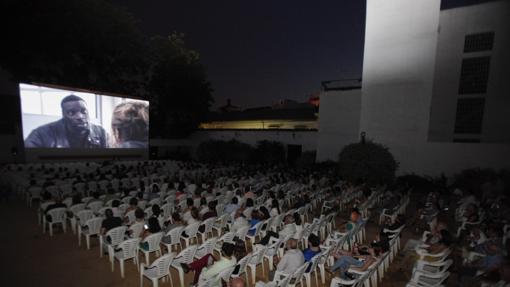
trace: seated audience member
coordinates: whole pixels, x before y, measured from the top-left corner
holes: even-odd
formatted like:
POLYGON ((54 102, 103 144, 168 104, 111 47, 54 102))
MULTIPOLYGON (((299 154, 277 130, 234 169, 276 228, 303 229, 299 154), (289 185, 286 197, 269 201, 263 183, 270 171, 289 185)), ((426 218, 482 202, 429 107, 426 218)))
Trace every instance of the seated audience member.
POLYGON ((249 235, 254 235, 256 230, 255 225, 261 222, 259 213, 257 210, 253 210, 251 214, 251 218, 249 221, 250 228, 248 232, 249 235))
POLYGON ((267 234, 257 243, 256 244, 266 245, 270 242, 271 238, 277 239, 281 237, 289 236, 290 235, 294 235, 296 232, 296 227, 295 220, 293 215, 286 215, 284 219, 284 225, 282 229, 279 233, 277 233, 273 231, 267 231, 267 234))
POLYGON ((89 205, 94 202, 104 202, 100 199, 100 195, 99 192, 96 191, 92 193, 92 199, 87 202, 86 204, 89 205))
POLYGON ((485 277, 492 277, 497 276, 497 274, 504 263, 504 255, 500 245, 494 242, 489 242, 487 246, 487 252, 486 256, 484 256, 472 262, 467 262, 460 272, 460 281, 462 284, 462 286, 471 286, 475 283, 479 283, 481 274, 485 277), (476 276, 472 275, 476 274, 476 276))
POLYGON ((429 245, 434 244, 440 241, 441 237, 441 230, 447 230, 447 225, 443 222, 438 222, 437 224, 433 226, 431 231, 426 237, 425 241, 423 243, 422 239, 409 239, 403 249, 403 252, 412 251, 414 252, 415 248, 423 244, 429 245))
POLYGON ((189 198, 187 198, 186 201, 186 207, 181 212, 183 221, 186 222, 191 218, 191 211, 194 206, 194 202, 193 199, 189 198))
POLYGON ((294 273, 297 269, 303 265, 305 261, 303 253, 296 247, 298 247, 297 240, 291 238, 286 242, 286 246, 287 250, 281 260, 275 260, 276 270, 284 273, 289 275, 294 273))
POLYGON ((116 199, 114 199, 111 204, 112 207, 111 208, 114 215, 116 217, 122 218, 122 213, 120 209, 119 210, 120 202, 120 201, 116 199))
POLYGON ((124 216, 129 212, 133 210, 136 210, 138 207, 138 199, 133 197, 129 201, 129 206, 125 211, 124 216))
POLYGON ((271 216, 268 210, 265 206, 261 206, 258 211, 259 211, 260 219, 263 221, 269 219, 271 216))
POLYGON ((181 263, 181 267, 182 267, 185 273, 187 273, 191 270, 194 271, 194 285, 199 281, 197 280, 211 282, 213 286, 221 286, 220 277, 219 279, 217 275, 224 270, 235 265, 236 263, 236 259, 233 255, 234 251, 234 245, 230 243, 226 242, 222 244, 221 252, 221 256, 217 261, 212 254, 208 254, 197 260, 189 264, 181 263), (214 282, 210 281, 214 280, 214 282))
POLYGON ((250 224, 247 219, 246 219, 242 213, 241 209, 238 209, 235 213, 234 218, 234 222, 232 225, 232 231, 235 232, 244 227, 249 227, 250 225, 250 224))
POLYGON ((108 188, 107 192, 103 200, 103 201, 105 204, 109 202, 110 200, 117 199, 117 196, 115 194, 115 190, 112 188, 108 188))
POLYGON ((106 209, 105 213, 105 217, 107 217, 102 221, 101 230, 101 235, 103 235, 110 230, 116 227, 118 227, 122 225, 122 219, 113 215, 113 211, 110 209, 106 209))
POLYGON ((133 223, 145 223, 145 215, 144 211, 140 208, 137 208, 135 211, 135 222, 133 223))
POLYGON ((353 268, 359 271, 366 271, 371 265, 377 261, 382 252, 381 248, 375 248, 369 248, 368 251, 369 255, 360 255, 356 256, 346 255, 342 255, 334 254, 334 257, 337 259, 334 264, 329 270, 332 274, 338 270, 340 271, 340 278, 347 280, 351 279, 347 273, 348 268, 353 268), (365 260, 359 260, 363 258, 365 260))
POLYGON ((355 228, 355 227, 364 223, 364 221, 362 218, 361 214, 358 209, 353 209, 350 215, 350 221, 346 224, 345 228, 349 231, 355 228))
POLYGON ((190 210, 190 217, 185 221, 187 225, 193 224, 200 221, 199 214, 199 212, 197 208, 196 207, 192 207, 190 210))
MULTIPOLYGON (((432 255, 441 253, 450 247, 452 241, 450 233, 446 230, 440 230, 441 238, 438 242, 430 245, 422 245, 423 248, 417 247, 417 250, 422 249, 423 251, 432 255)), ((403 266, 412 266, 418 259, 418 253, 407 253, 403 260, 403 266)), ((432 262, 438 260, 438 257, 429 256, 425 256, 422 260, 432 262)))
POLYGON ((216 217, 217 217, 216 206, 216 201, 210 201, 208 204, 208 211, 202 215, 202 220, 205 220, 209 218, 216 217))
MULTIPOLYGON (((156 233, 161 232, 161 228, 159 224, 159 222, 156 217, 150 217, 148 221, 147 227, 149 228, 145 229, 141 236, 142 241, 150 235, 156 233)), ((140 244, 140 248, 147 250, 149 249, 149 245, 148 242, 141 242, 140 244)))
POLYGON ((231 214, 239 208, 238 202, 238 198, 237 197, 233 197, 231 201, 231 203, 227 204, 224 209, 224 212, 228 214, 231 214))
POLYGON ((278 200, 274 199, 273 199, 271 203, 271 205, 270 216, 273 217, 278 216, 281 212, 279 205, 279 204, 278 200))
POLYGON ((312 233, 312 234, 309 235, 308 239, 309 247, 304 250, 303 251, 304 261, 307 262, 311 262, 312 258, 321 252, 320 245, 320 238, 316 235, 312 233))

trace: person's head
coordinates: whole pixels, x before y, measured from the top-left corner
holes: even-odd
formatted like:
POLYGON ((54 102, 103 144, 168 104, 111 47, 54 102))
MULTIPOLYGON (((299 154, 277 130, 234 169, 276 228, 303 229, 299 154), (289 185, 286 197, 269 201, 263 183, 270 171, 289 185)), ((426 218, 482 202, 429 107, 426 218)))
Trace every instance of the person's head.
POLYGON ((187 198, 186 200, 186 204, 188 208, 189 208, 193 207, 194 203, 193 199, 191 198, 187 198))
POLYGON ((446 246, 450 246, 452 242, 452 238, 451 234, 446 230, 444 229, 440 231, 440 234, 441 238, 439 242, 439 243, 444 245, 446 246))
POLYGON ((62 116, 66 124, 66 126, 74 132, 81 133, 88 131, 89 127, 89 116, 87 106, 85 101, 81 98, 75 95, 70 94, 62 99, 61 104, 62 116))
POLYGON ((109 208, 105 210, 105 214, 106 218, 112 218, 113 216, 113 211, 109 208))
POLYGON ((148 221, 148 229, 150 233, 156 233, 161 231, 161 227, 160 227, 158 219, 154 217, 150 217, 148 221))
POLYGON ((246 207, 252 207, 254 206, 254 202, 252 198, 247 198, 246 201, 246 207))
POLYGON ((237 205, 238 203, 238 198, 235 196, 234 196, 231 201, 231 203, 237 205))
POLYGON ((120 201, 118 200, 113 200, 111 205, 113 206, 111 207, 117 207, 117 209, 120 205, 120 201))
POLYGON ((149 122, 149 117, 148 104, 141 102, 128 102, 123 102, 115 107, 112 113, 112 135, 117 146, 127 141, 140 141, 144 142, 148 140, 149 122))
POLYGON ((298 246, 297 241, 297 240, 292 238, 288 240, 286 244, 288 249, 297 249, 298 246))
POLYGON ((181 222, 182 222, 182 219, 179 213, 177 212, 175 212, 171 214, 172 218, 172 219, 174 223, 181 222))
POLYGON ((231 287, 244 287, 246 286, 244 281, 241 277, 238 277, 231 279, 230 284, 231 287))
POLYGON ((144 212, 141 208, 137 208, 134 213, 135 213, 135 218, 139 220, 143 220, 145 216, 144 212))
POLYGON ((160 207, 158 206, 160 205, 154 204, 151 209, 152 209, 153 214, 156 218, 157 217, 160 215, 161 211, 160 207))
POLYGON ((271 202, 271 206, 272 208, 276 208, 279 212, 280 211, 279 207, 279 203, 277 199, 273 199, 271 202))
POLYGON ((287 224, 289 224, 294 223, 294 219, 293 215, 289 215, 291 214, 287 215, 286 215, 284 219, 284 223, 287 224))
POLYGON ((92 197, 95 199, 99 199, 100 195, 99 192, 96 191, 92 193, 92 197))
POLYGON ((191 216, 196 220, 199 220, 199 211, 196 207, 192 207, 190 211, 191 216))
POLYGON ((270 218, 270 214, 266 207, 265 206, 261 206, 259 209, 260 214, 262 215, 264 220, 270 218))
POLYGON ((138 199, 136 198, 131 198, 129 201, 129 205, 133 207, 138 205, 138 199))
POLYGON ((311 233, 308 238, 308 241, 311 247, 319 247, 320 245, 320 238, 316 235, 312 233, 311 233))
POLYGON ((222 244, 221 251, 222 256, 230 258, 233 255, 235 247, 234 244, 226 242, 225 242, 222 244))
POLYGON ((208 204, 208 209, 211 211, 215 211, 216 209, 216 201, 210 201, 208 204))
POLYGON ((207 201, 205 197, 201 197, 200 200, 200 206, 204 206, 207 205, 207 201))
POLYGON ((359 211, 357 209, 353 209, 350 215, 350 219, 352 222, 356 222, 360 219, 361 215, 359 211))

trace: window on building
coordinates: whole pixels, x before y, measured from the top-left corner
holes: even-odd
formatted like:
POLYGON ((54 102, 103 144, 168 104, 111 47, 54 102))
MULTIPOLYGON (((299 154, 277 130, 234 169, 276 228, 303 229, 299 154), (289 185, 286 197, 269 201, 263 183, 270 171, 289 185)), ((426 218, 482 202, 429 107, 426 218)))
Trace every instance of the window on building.
POLYGON ((461 74, 459 88, 459 94, 477 94, 486 93, 488 83, 490 66, 490 56, 480 57, 466 58, 462 60, 461 74))
POLYGON ((464 48, 464 52, 466 53, 492 50, 494 41, 494 36, 495 36, 494 32, 486 32, 484 33, 478 33, 474 34, 466 35, 465 39, 464 48))
POLYGON ((457 100, 457 107, 455 125, 455 134, 480 134, 482 130, 482 124, 484 111, 485 99, 483 98, 463 98, 457 100))

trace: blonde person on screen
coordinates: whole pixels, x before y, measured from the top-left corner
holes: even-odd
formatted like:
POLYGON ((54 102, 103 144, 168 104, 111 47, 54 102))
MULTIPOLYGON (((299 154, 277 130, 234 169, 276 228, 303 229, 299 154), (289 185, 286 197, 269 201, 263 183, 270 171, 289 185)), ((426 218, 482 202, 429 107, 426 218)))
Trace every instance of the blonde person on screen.
POLYGON ((123 102, 115 107, 112 114, 112 142, 111 147, 116 148, 147 148, 148 144, 149 120, 148 104, 141 102, 123 102))

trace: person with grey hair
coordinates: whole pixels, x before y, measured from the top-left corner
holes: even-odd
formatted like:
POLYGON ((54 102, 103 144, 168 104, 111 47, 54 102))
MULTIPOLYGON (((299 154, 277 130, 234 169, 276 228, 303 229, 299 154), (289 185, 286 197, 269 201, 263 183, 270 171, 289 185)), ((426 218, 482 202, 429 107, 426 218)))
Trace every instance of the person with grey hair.
POLYGON ((296 239, 291 238, 286 242, 286 246, 287 250, 282 258, 278 261, 276 266, 276 270, 282 272, 286 274, 292 274, 300 267, 304 264, 304 256, 302 252, 298 248, 298 243, 296 239))

